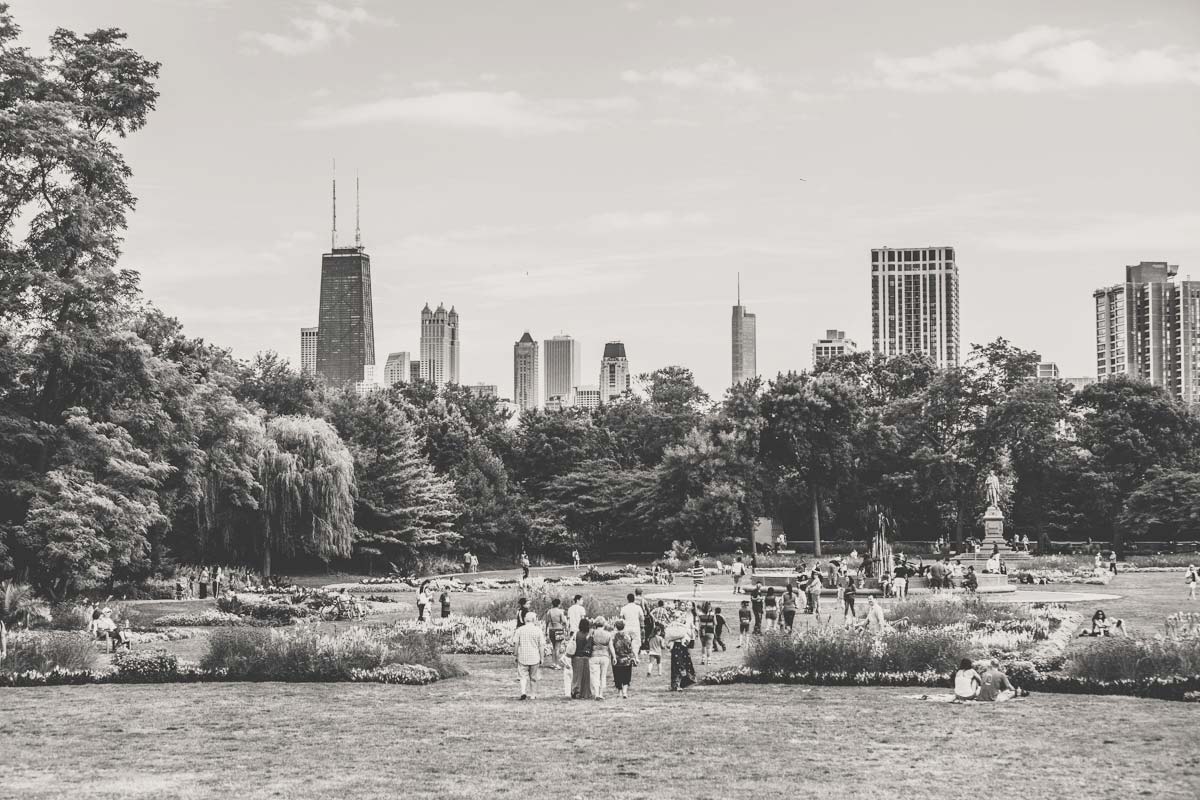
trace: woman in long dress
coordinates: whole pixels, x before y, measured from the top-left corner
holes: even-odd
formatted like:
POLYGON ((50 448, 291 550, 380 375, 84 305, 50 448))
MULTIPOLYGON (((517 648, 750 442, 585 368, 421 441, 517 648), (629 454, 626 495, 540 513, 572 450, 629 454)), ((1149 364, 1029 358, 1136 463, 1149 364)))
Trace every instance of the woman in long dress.
POLYGON ((575 636, 575 651, 572 657, 572 690, 571 695, 573 699, 592 699, 594 695, 590 679, 590 663, 594 647, 591 632, 591 625, 589 620, 585 618, 580 620, 579 629, 575 636))
POLYGON ((688 648, 688 642, 691 635, 690 628, 686 618, 678 617, 667 627, 665 640, 670 649, 671 655, 670 691, 681 691, 695 682, 695 672, 688 648))

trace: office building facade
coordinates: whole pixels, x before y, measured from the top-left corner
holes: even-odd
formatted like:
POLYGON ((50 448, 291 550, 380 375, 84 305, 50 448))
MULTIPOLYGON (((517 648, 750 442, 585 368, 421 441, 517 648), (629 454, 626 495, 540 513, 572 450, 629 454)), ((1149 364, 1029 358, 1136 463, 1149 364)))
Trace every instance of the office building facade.
POLYGON ((432 312, 427 303, 421 313, 420 362, 420 371, 421 379, 441 387, 449 383, 460 384, 459 366, 460 362, 460 320, 454 306, 447 312, 442 303, 432 312))
POLYGON ((409 351, 400 351, 389 353, 384 368, 384 386, 389 387, 397 383, 408 383, 411 375, 411 364, 409 351))
POLYGON ((316 375, 316 357, 319 327, 301 327, 301 374, 316 375))
POLYGON ((605 344, 601 361, 599 381, 600 403, 608 403, 620 400, 631 387, 629 367, 624 344, 618 341, 613 341, 605 344))
POLYGON ((872 249, 871 262, 872 290, 872 331, 874 352, 889 356, 911 353, 923 353, 929 356, 939 368, 957 366, 960 360, 959 276, 953 247, 938 247, 914 249, 885 248, 872 249))
POLYGON ((483 398, 499 398, 498 390, 498 386, 493 384, 488 384, 476 383, 467 387, 468 391, 475 396, 483 398))
POLYGON ((1160 262, 1143 262, 1126 267, 1126 278, 1124 283, 1098 289, 1093 292, 1096 315, 1097 378, 1101 380, 1118 375, 1127 375, 1165 388, 1175 398, 1190 404, 1200 402, 1200 281, 1174 281, 1179 266, 1160 262))
POLYGON ((852 340, 847 339, 844 331, 826 329, 825 338, 816 340, 812 347, 812 358, 814 366, 827 359, 856 352, 856 343, 852 340))
POLYGON ((543 341, 544 375, 544 394, 547 404, 553 398, 559 398, 565 402, 573 388, 580 384, 581 364, 581 343, 567 335, 559 335, 543 341))
POLYGON ((732 309, 731 334, 732 356, 732 384, 736 385, 758 375, 756 360, 756 316, 740 303, 740 282, 739 284, 738 303, 732 309))
POLYGON ((527 330, 518 341, 514 343, 513 354, 513 372, 514 376, 513 401, 522 412, 538 409, 539 361, 539 351, 538 344, 527 330))
POLYGON ((332 385, 362 382, 368 373, 365 367, 374 367, 375 360, 370 258, 361 246, 351 247, 336 247, 322 256, 322 265, 317 343, 315 358, 315 372, 332 385))
POLYGON ((601 403, 601 393, 598 386, 590 385, 581 385, 573 388, 567 405, 571 407, 591 410, 599 407, 601 403))

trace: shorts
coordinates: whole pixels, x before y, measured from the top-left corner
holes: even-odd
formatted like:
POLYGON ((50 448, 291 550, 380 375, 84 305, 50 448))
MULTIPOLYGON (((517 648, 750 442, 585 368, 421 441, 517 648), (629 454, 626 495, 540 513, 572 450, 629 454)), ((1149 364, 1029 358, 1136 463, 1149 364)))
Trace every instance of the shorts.
POLYGON ((739 623, 739 634, 745 634, 749 633, 750 629, 750 623, 746 622, 739 623))
POLYGON ((655 663, 661 663, 662 658, 661 654, 655 654, 651 653, 653 654, 649 654, 649 658, 655 663))
POLYGON ((714 634, 702 634, 701 637, 702 646, 706 647, 711 649, 715 638, 714 634))
POLYGON ((550 629, 549 636, 551 643, 556 644, 564 640, 565 636, 565 631, 561 629, 550 629))
POLYGON ((773 608, 765 610, 765 618, 769 620, 773 620, 777 618, 777 610, 773 608))

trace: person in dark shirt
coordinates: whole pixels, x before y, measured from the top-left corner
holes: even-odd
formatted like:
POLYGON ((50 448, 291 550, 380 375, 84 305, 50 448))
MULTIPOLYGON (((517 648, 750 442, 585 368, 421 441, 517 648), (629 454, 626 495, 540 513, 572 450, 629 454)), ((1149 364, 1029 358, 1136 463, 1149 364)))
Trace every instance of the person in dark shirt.
POLYGON ((721 607, 715 608, 716 624, 714 644, 714 648, 719 647, 721 651, 727 651, 727 647, 723 640, 723 633, 727 625, 726 619, 723 617, 721 607))
POLYGON ((754 623, 753 628, 753 633, 760 634, 762 629, 762 622, 764 610, 764 601, 762 584, 759 581, 750 591, 750 600, 754 623))
POLYGON ((449 617, 451 612, 451 603, 449 591, 443 591, 440 596, 441 616, 444 619, 449 617))
POLYGON ((848 621, 852 620, 856 617, 855 606, 856 591, 855 579, 853 576, 848 576, 846 585, 843 591, 844 617, 848 621))

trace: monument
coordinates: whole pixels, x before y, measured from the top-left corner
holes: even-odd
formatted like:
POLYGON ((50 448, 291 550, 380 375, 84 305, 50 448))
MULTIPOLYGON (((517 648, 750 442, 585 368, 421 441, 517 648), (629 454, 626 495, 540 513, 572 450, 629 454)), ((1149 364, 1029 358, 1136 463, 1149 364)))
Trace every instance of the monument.
POLYGON ((1004 516, 999 507, 1001 490, 998 476, 993 471, 988 474, 985 483, 985 488, 988 505, 983 516, 984 526, 984 534, 981 552, 991 552, 993 544, 998 545, 1003 549, 1008 550, 1008 545, 1003 536, 1004 528, 1004 516))

